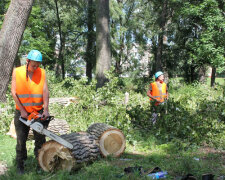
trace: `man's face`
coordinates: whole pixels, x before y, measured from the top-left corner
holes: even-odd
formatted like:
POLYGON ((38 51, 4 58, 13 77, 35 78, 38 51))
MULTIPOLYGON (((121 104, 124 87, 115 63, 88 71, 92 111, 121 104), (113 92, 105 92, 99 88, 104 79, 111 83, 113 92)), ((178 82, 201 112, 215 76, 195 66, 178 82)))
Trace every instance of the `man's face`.
POLYGON ((164 75, 163 74, 159 76, 158 79, 161 83, 162 82, 164 81, 164 75))
POLYGON ((28 71, 33 72, 39 67, 40 63, 41 62, 38 62, 30 60, 28 68, 28 71))

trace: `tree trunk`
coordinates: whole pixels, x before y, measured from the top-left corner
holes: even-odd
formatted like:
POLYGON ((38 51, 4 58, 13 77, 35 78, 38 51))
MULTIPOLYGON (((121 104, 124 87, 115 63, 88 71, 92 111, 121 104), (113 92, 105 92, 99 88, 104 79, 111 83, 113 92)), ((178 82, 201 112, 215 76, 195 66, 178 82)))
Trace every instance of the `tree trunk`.
POLYGON ((203 65, 201 68, 200 66, 199 73, 199 82, 201 83, 205 83, 206 79, 206 69, 203 65))
POLYGON ((109 22, 109 0, 97 0, 96 7, 96 62, 97 62, 96 66, 96 70, 97 88, 98 88, 103 86, 107 80, 104 73, 110 69, 111 63, 111 54, 110 41, 109 22))
POLYGON ((64 35, 62 39, 61 37, 62 42, 60 44, 60 49, 59 60, 61 63, 62 77, 62 79, 65 79, 65 69, 64 58, 65 44, 65 40, 64 35))
POLYGON ((17 55, 15 60, 14 65, 17 67, 21 66, 21 64, 19 56, 17 55))
POLYGON ((156 56, 156 72, 159 71, 163 70, 162 69, 162 51, 163 41, 162 37, 163 37, 161 33, 159 35, 158 44, 156 56))
POLYGON ((166 68, 163 68, 164 77, 164 81, 167 85, 169 82, 169 76, 168 72, 166 68))
MULTIPOLYGON (((120 34, 120 47, 119 56, 117 60, 116 58, 115 70, 118 75, 120 75, 122 72, 122 67, 121 62, 123 61, 124 47, 124 34, 123 32, 121 36, 120 34)), ((120 23, 121 27, 123 26, 122 21, 123 20, 120 20, 120 23)), ((123 18, 119 18, 121 19, 123 18)))
POLYGON ((59 65, 56 61, 56 64, 54 66, 55 75, 56 77, 60 77, 60 75, 62 71, 61 72, 61 68, 60 63, 59 65))
POLYGON ((5 96, 7 88, 11 74, 14 62, 17 54, 26 25, 29 16, 32 8, 33 0, 11 0, 11 2, 7 12, 5 16, 3 24, 0 33, 0 83, 1 81, 0 88, 0 101, 4 101, 6 100, 6 96, 5 96))
POLYGON ((86 75, 88 78, 89 83, 92 79, 92 72, 95 62, 95 48, 94 50, 95 45, 94 28, 94 24, 93 19, 94 13, 93 0, 88 0, 88 14, 87 25, 88 29, 87 40, 87 44, 85 60, 86 60, 86 75))
POLYGON ((167 0, 165 1, 163 1, 162 7, 162 11, 160 17, 160 31, 158 37, 158 46, 157 50, 156 65, 156 72, 160 70, 162 70, 162 64, 166 64, 164 63, 163 62, 163 57, 162 59, 163 53, 163 42, 164 38, 165 30, 167 19, 167 2, 168 4, 167 0))
POLYGON ((190 71, 191 75, 190 73, 191 79, 191 83, 193 83, 195 79, 195 66, 191 65, 190 68, 191 73, 190 71))
MULTIPOLYGON (((120 38, 119 36, 120 40, 120 45, 119 54, 118 58, 116 58, 115 71, 119 76, 122 72, 122 68, 121 70, 122 67, 121 64, 124 52, 123 53, 124 49, 124 33, 120 33, 120 38)), ((120 14, 119 19, 120 27, 123 27, 123 22, 122 17, 120 14)), ((122 6, 122 1, 118 0, 117 1, 120 6, 121 8, 122 6)))
POLYGON ((74 133, 62 135, 61 137, 72 144, 73 144, 73 149, 71 150, 56 142, 52 140, 45 143, 39 151, 38 158, 39 164, 44 171, 50 171, 63 170, 70 171, 74 169, 77 169, 81 167, 86 163, 89 163, 97 159, 100 155, 98 146, 96 144, 93 136, 85 132, 81 132, 79 133, 74 133))
POLYGON ((216 72, 216 68, 214 67, 212 67, 212 71, 211 80, 211 87, 214 87, 215 85, 216 72))
POLYGON ((58 1, 59 0, 54 0, 56 8, 56 13, 58 26, 59 32, 60 45, 58 58, 59 62, 60 65, 61 63, 62 79, 65 79, 65 75, 64 60, 64 55, 65 41, 65 37, 63 35, 61 27, 61 22, 59 14, 58 1))
POLYGON ((87 131, 90 134, 95 137, 96 142, 99 146, 101 154, 105 157, 109 155, 111 155, 115 157, 119 157, 124 151, 125 150, 126 142, 124 134, 118 129, 112 126, 102 123, 95 123, 90 126, 87 131))

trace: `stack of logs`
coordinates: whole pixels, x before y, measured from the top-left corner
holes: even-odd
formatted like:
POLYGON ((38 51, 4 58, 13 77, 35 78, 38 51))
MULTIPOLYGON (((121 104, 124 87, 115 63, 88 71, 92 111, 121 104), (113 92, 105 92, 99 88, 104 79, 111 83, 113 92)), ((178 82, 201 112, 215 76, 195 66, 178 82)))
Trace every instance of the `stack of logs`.
POLYGON ((70 134, 61 135, 62 138, 73 144, 73 149, 69 149, 58 143, 52 140, 45 143, 39 151, 38 159, 40 167, 45 171, 67 170, 68 171, 75 170, 81 167, 85 164, 92 162, 97 159, 101 156, 106 157, 109 155, 116 157, 118 157, 124 152, 126 143, 124 134, 118 129, 112 126, 102 123, 95 123, 90 126, 87 130, 87 132, 70 133, 70 134))

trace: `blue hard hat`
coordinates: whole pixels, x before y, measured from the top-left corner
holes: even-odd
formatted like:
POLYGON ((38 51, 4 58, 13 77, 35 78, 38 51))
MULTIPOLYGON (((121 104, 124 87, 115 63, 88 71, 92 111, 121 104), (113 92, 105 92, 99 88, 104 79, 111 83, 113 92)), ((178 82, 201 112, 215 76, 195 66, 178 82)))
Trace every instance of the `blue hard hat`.
POLYGON ((155 73, 155 77, 156 79, 161 75, 163 75, 163 72, 159 71, 155 73))
POLYGON ((28 54, 27 59, 39 62, 42 62, 42 55, 40 51, 36 50, 31 50, 28 54))

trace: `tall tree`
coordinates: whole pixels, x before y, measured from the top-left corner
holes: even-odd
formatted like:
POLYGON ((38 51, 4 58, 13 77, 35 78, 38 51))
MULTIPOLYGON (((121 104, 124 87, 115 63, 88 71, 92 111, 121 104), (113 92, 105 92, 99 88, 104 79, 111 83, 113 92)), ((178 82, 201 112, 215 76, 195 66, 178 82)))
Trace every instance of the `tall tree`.
POLYGON ((96 62, 95 53, 95 41, 96 41, 94 29, 94 16, 95 12, 93 0, 88 0, 87 20, 87 26, 88 30, 87 35, 87 43, 85 59, 86 61, 86 76, 87 76, 89 81, 93 80, 92 79, 92 71, 94 67, 96 62))
POLYGON ((158 44, 156 56, 156 71, 162 70, 163 65, 163 61, 162 57, 163 53, 163 40, 165 33, 165 28, 167 20, 167 6, 168 0, 164 0, 166 1, 160 2, 160 6, 162 6, 158 9, 161 9, 161 13, 160 11, 158 19, 159 27, 158 40, 158 44))
POLYGON ((1 81, 0 88, 0 101, 4 101, 6 100, 6 96, 5 95, 11 74, 14 62, 15 59, 20 45, 23 33, 25 29, 28 18, 32 8, 33 0, 11 0, 11 2, 7 12, 5 16, 1 31, 0 32, 0 83, 1 81))
POLYGON ((62 31, 61 22, 61 20, 59 14, 58 0, 54 0, 55 3, 56 13, 58 28, 60 44, 58 57, 60 63, 61 63, 62 79, 66 78, 65 77, 65 72, 64 57, 65 41, 65 37, 62 31))
POLYGON ((212 67, 211 81, 211 87, 214 87, 215 85, 216 72, 216 68, 214 67, 212 67))
POLYGON ((109 0, 97 0, 96 7, 96 63, 97 61, 96 68, 97 88, 101 87, 106 83, 107 79, 104 73, 108 70, 110 69, 111 63, 111 55, 110 40, 109 21, 109 0))

